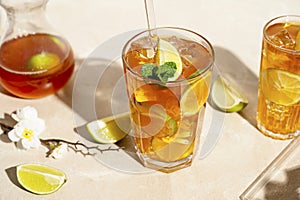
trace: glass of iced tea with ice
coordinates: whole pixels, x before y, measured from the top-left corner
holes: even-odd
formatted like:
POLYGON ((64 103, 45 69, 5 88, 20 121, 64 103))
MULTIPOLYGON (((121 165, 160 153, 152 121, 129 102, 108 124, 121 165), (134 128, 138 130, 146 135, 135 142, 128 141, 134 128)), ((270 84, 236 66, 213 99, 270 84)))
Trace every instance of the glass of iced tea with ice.
POLYGON ((177 28, 159 28, 151 30, 147 30, 135 36, 127 42, 123 50, 123 64, 129 101, 132 126, 132 134, 135 142, 137 153, 143 164, 147 167, 166 172, 170 172, 185 167, 190 166, 196 150, 201 129, 206 100, 208 98, 211 80, 212 68, 214 61, 214 52, 210 43, 202 36, 194 32, 185 29, 177 28))
POLYGON ((266 135, 276 139, 289 139, 299 135, 300 131, 300 16, 282 16, 271 20, 265 26, 263 32, 263 42, 261 58, 261 63, 259 81, 259 91, 257 115, 257 127, 266 135))

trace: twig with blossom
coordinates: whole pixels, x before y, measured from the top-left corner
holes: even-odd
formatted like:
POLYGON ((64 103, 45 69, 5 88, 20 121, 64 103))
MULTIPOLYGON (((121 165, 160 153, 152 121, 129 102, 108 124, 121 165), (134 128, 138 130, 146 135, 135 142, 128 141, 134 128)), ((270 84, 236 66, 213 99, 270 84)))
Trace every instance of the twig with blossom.
POLYGON ((64 152, 66 152, 69 148, 73 149, 76 153, 78 152, 85 156, 91 155, 95 155, 97 153, 92 153, 93 149, 101 153, 108 151, 118 151, 121 149, 120 147, 116 148, 109 147, 104 149, 100 148, 100 146, 88 146, 83 143, 79 141, 75 142, 71 142, 63 139, 43 139, 39 138, 39 136, 45 128, 45 121, 38 117, 37 110, 30 106, 28 106, 21 109, 19 109, 13 114, 9 115, 14 121, 11 123, 6 123, 2 120, 0 120, 0 124, 2 129, 8 136, 11 141, 16 142, 18 147, 25 149, 34 148, 38 148, 42 144, 48 148, 47 157, 60 158, 64 152))
POLYGON ((69 147, 71 148, 76 152, 78 152, 85 156, 91 155, 95 155, 97 153, 93 153, 90 151, 94 149, 102 153, 106 151, 118 151, 123 148, 119 147, 120 148, 112 148, 110 145, 109 147, 104 149, 100 148, 100 146, 88 146, 81 142, 80 141, 72 142, 66 140, 60 139, 40 139, 41 143, 51 148, 52 145, 57 146, 62 144, 66 144, 68 148, 69 147))

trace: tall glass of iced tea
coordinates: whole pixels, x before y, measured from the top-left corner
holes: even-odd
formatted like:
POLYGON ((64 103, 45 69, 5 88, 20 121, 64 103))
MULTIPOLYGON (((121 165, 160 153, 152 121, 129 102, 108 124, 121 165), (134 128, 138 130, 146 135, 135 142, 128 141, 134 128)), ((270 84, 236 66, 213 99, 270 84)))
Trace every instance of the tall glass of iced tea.
POLYGON ((150 31, 148 30, 137 35, 128 41, 123 50, 123 63, 129 100, 132 125, 132 130, 138 155, 145 166, 166 172, 170 172, 190 165, 194 156, 200 132, 203 114, 205 109, 204 105, 208 97, 211 79, 212 68, 214 60, 214 54, 213 49, 209 42, 202 36, 194 32, 179 28, 158 28, 150 31))
POLYGON ((289 139, 294 137, 300 133, 300 16, 283 16, 270 20, 265 26, 263 32, 263 42, 259 82, 259 94, 257 116, 257 122, 258 128, 266 135, 278 139, 289 139))

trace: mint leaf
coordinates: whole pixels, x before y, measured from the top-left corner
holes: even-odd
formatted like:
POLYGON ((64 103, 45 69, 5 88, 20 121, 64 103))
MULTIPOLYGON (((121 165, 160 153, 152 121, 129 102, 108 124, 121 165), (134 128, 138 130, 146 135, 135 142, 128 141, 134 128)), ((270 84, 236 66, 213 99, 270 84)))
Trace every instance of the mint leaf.
POLYGON ((168 78, 174 77, 174 75, 176 71, 177 67, 176 68, 176 63, 172 62, 165 62, 164 64, 160 66, 156 72, 157 76, 162 82, 166 83, 168 80, 168 78))
POLYGON ((177 69, 176 64, 175 62, 165 62, 163 65, 159 66, 159 67, 152 63, 148 63, 144 64, 141 68, 141 72, 143 77, 150 78, 157 80, 159 80, 165 83, 167 82, 169 78, 174 77, 174 75, 177 69))
POLYGON ((154 74, 155 76, 155 71, 154 69, 158 67, 154 64, 150 63, 148 63, 144 64, 141 68, 142 76, 148 78, 153 78, 154 74))
POLYGON ((170 68, 175 69, 176 72, 177 66, 176 68, 176 63, 174 62, 166 62, 161 66, 166 65, 170 67, 170 68))

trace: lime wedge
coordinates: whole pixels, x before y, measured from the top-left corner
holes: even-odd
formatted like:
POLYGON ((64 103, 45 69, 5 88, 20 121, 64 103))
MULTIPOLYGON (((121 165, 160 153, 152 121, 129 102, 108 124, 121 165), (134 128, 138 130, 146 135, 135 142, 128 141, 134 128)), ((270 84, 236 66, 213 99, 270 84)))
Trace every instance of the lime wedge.
POLYGON ((61 171, 48 166, 37 164, 25 164, 17 166, 17 178, 19 183, 27 190, 33 193, 38 194, 49 194, 54 192, 58 190, 66 181, 66 175, 61 171))
POLYGON ((181 111, 184 116, 191 116, 195 114, 197 114, 208 98, 210 85, 211 77, 211 71, 208 71, 202 78, 192 83, 190 83, 190 85, 183 94, 180 100, 180 105, 181 111))
POLYGON ((295 50, 300 51, 300 30, 297 34, 296 39, 296 45, 295 50))
POLYGON ((58 55, 51 53, 45 52, 41 52, 43 53, 36 54, 31 57, 28 61, 26 66, 28 70, 34 71, 45 70, 50 69, 56 66, 60 63, 60 58, 58 55))
POLYGON ((105 118, 98 120, 93 121, 87 124, 86 127, 88 131, 94 140, 99 143, 110 144, 114 143, 122 139, 127 135, 126 131, 129 130, 130 126, 130 120, 129 113, 124 113, 122 114, 105 118))
POLYGON ((173 77, 169 78, 168 77, 168 81, 174 81, 178 79, 182 72, 182 61, 179 53, 175 47, 169 42, 161 39, 159 39, 158 46, 158 48, 156 56, 157 63, 159 66, 164 64, 166 62, 173 62, 175 63, 177 68, 175 73, 173 77))
POLYGON ((273 102, 279 104, 287 106, 296 104, 300 102, 300 75, 295 74, 284 70, 278 69, 271 68, 267 69, 262 72, 261 81, 261 88, 264 95, 268 100, 273 102))
POLYGON ((217 107, 223 111, 228 112, 237 112, 242 110, 248 103, 248 101, 246 97, 229 81, 223 77, 219 76, 215 81, 213 84, 211 93, 211 97, 213 102, 217 107))

